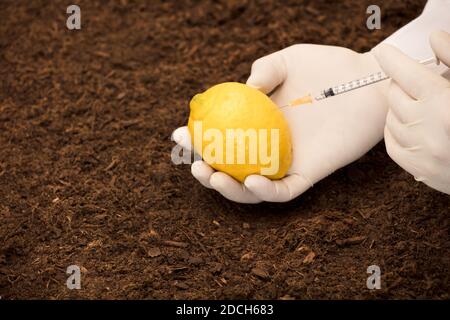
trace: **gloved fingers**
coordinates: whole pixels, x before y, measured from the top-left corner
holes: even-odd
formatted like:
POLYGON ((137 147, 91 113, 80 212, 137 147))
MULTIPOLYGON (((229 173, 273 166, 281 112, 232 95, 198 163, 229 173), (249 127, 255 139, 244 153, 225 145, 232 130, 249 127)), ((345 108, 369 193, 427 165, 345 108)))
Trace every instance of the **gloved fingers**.
POLYGON ((210 179, 210 183, 213 188, 220 193, 226 198, 233 201, 243 203, 258 203, 262 201, 242 184, 228 175, 222 172, 216 172, 212 174, 210 179))
POLYGON ((281 52, 276 52, 261 58, 257 60, 252 64, 250 76, 247 81, 246 84, 259 90, 266 94, 270 93, 273 89, 282 83, 286 78, 287 74, 287 70, 285 61, 283 56, 281 52))
POLYGON ((272 180, 260 175, 252 175, 246 178, 245 185, 250 191, 263 201, 274 202, 286 202, 296 197, 311 187, 311 183, 299 174, 292 174, 280 180, 272 180))
POLYGON ((384 72, 389 76, 411 97, 417 99, 424 99, 437 93, 444 87, 448 86, 447 81, 413 59, 404 54, 399 50, 392 46, 385 44, 381 44, 372 50, 384 72))
POLYGON ((210 183, 210 179, 214 172, 215 172, 213 168, 212 168, 205 162, 201 160, 197 161, 195 161, 191 166, 191 172, 194 177, 204 186, 211 189, 213 188, 210 183))
POLYGON ((422 108, 417 101, 413 99, 394 82, 392 82, 389 88, 388 95, 387 99, 388 101, 389 110, 394 113, 396 118, 403 124, 413 125, 420 121, 423 117, 423 113, 427 111, 422 108))
POLYGON ((192 151, 192 146, 190 133, 187 126, 182 126, 184 127, 180 127, 173 131, 172 136, 172 140, 174 141, 185 149, 190 151, 191 149, 192 151))
POLYGON ((435 31, 431 33, 430 38, 430 44, 435 54, 439 60, 449 67, 450 67, 450 34, 444 31, 438 30, 440 31, 435 31))
POLYGON ((204 161, 195 161, 191 167, 191 171, 194 177, 204 186, 211 189, 214 189, 220 193, 226 198, 235 202, 248 203, 257 203, 262 202, 244 186, 234 179, 226 174, 221 172, 217 172, 204 161))
POLYGON ((404 148, 400 145, 397 142, 391 134, 389 130, 385 126, 384 137, 387 152, 391 159, 392 159, 401 167, 406 171, 413 175, 417 179, 421 177, 420 170, 413 163, 414 155, 413 157, 412 152, 404 148))
POLYGON ((395 142, 403 148, 408 150, 413 151, 420 149, 418 145, 421 138, 415 129, 402 123, 398 120, 393 112, 389 111, 387 117, 385 130, 387 130, 392 138, 396 141, 395 142))

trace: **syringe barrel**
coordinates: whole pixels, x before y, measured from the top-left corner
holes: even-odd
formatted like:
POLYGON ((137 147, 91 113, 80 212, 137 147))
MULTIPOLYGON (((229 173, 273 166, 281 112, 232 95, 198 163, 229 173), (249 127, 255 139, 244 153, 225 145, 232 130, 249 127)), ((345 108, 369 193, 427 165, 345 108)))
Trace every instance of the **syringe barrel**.
POLYGON ((330 88, 326 90, 325 89, 323 93, 325 97, 327 97, 334 96, 335 94, 335 93, 332 88, 330 88))

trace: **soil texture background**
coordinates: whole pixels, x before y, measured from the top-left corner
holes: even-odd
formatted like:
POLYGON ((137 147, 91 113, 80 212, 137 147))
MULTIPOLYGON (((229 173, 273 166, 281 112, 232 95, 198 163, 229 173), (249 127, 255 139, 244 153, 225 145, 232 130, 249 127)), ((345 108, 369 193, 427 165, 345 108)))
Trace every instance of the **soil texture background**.
POLYGON ((189 166, 172 164, 170 155, 172 148, 171 131, 187 122, 189 98, 215 84, 227 81, 246 81, 253 60, 296 43, 314 43, 344 46, 360 52, 366 51, 421 13, 425 0, 381 1, 382 30, 369 31, 366 27, 366 9, 373 1, 315 1, 300 0, 272 1, 78 1, 82 14, 82 30, 70 31, 66 28, 66 1, 22 1, 2 0, 0 5, 0 296, 4 299, 75 299, 80 298, 101 299, 256 299, 423 298, 448 299, 450 290, 450 248, 449 219, 450 197, 435 191, 416 181, 389 158, 382 142, 360 160, 336 172, 293 201, 283 204, 242 205, 228 201, 215 192, 204 188, 191 176, 189 166), (368 290, 366 286, 369 265, 379 265, 382 272, 382 290, 368 290), (71 265, 81 266, 82 290, 68 290, 66 268, 71 265))

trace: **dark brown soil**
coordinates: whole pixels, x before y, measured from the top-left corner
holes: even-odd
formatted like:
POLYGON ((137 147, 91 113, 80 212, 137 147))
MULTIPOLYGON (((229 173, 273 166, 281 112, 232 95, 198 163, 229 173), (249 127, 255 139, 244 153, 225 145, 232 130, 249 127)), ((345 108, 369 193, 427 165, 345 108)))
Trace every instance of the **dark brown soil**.
POLYGON ((253 60, 292 44, 307 42, 346 46, 364 52, 419 14, 425 0, 382 1, 382 30, 369 32, 365 27, 366 7, 374 1, 268 1, 174 2, 78 1, 82 12, 82 30, 69 32, 65 26, 67 1, 8 1, 0 1, 0 295, 3 299, 32 298, 123 298, 131 299, 196 298, 449 298, 450 278, 449 197, 417 182, 388 158, 382 143, 360 160, 325 179, 296 200, 286 204, 243 205, 229 202, 213 191, 205 189, 192 177, 188 166, 175 166, 170 161, 171 131, 187 122, 189 98, 217 82, 246 80, 253 60), (66 268, 73 263, 82 267, 82 290, 66 289, 66 268), (367 266, 377 264, 382 269, 382 290, 366 289, 367 266))

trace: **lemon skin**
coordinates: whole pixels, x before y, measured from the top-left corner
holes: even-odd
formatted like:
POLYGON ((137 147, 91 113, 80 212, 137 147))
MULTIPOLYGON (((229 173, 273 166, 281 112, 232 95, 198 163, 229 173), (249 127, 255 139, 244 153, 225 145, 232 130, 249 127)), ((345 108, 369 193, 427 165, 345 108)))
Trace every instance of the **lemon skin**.
MULTIPOLYGON (((266 176, 273 180, 279 179, 285 176, 292 163, 292 147, 289 127, 282 113, 274 102, 266 95, 260 91, 244 84, 233 82, 228 82, 214 86, 202 93, 195 96, 190 103, 190 113, 188 125, 194 147, 197 153, 201 154, 205 161, 215 169, 226 173, 242 183, 248 175, 261 174, 262 168, 267 167, 267 163, 262 164, 259 156, 256 163, 249 161, 249 151, 254 150, 249 148, 248 142, 245 146, 246 159, 244 164, 237 163, 237 145, 236 140, 234 156, 236 160, 232 163, 213 163, 204 157, 205 146, 211 141, 204 141, 200 147, 194 138, 194 121, 202 121, 203 132, 211 128, 220 130, 224 138, 223 142, 224 158, 226 157, 225 137, 227 129, 241 129, 245 131, 249 129, 257 130, 264 129, 268 131, 278 128, 279 138, 278 145, 279 149, 278 158, 278 171, 266 176)), ((272 151, 271 139, 268 139, 268 148, 272 151)))

